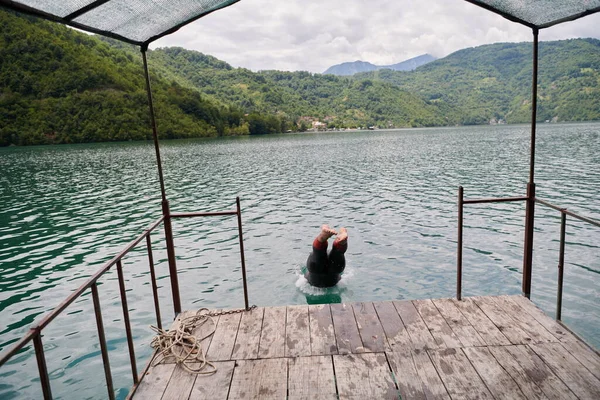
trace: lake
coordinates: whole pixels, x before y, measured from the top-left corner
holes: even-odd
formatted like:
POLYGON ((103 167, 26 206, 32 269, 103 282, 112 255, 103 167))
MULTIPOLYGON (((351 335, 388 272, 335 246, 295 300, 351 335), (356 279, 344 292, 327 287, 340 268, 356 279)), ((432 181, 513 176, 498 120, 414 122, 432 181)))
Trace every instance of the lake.
MULTIPOLYGON (((529 165, 529 125, 497 126, 311 133, 162 142, 162 152, 167 194, 173 212, 234 210, 236 195, 241 198, 250 303, 262 306, 296 304, 452 297, 456 289, 457 186, 465 186, 465 198, 525 196, 529 165), (314 237, 322 224, 349 228, 346 274, 336 288, 312 289, 301 274, 314 237)), ((53 308, 160 215, 160 192, 151 142, 0 148, 0 349, 5 349, 23 335, 35 320, 53 308)), ((212 217, 173 221, 183 309, 243 307, 237 224, 234 217, 212 217)), ((538 197, 598 221, 600 213, 600 123, 539 125, 536 155, 536 180, 538 197)), ((465 206, 463 295, 520 294, 524 225, 524 202, 465 206)), ((91 297, 87 293, 45 329, 43 338, 54 397, 68 399, 75 390, 80 398, 105 398, 106 391, 91 297)), ((600 348, 599 256, 600 228, 568 218, 563 321, 590 343, 600 348)), ((536 208, 532 300, 552 316, 555 312, 560 214, 539 204, 536 208)), ((139 371, 149 356, 154 314, 147 260, 142 245, 125 259, 124 266, 139 371)), ((124 398, 132 384, 116 275, 114 270, 101 280, 100 293, 112 369, 119 398, 124 398)), ((0 369, 0 398, 39 398, 41 394, 32 347, 0 369)), ((162 232, 152 234, 164 325, 174 318, 162 232)))

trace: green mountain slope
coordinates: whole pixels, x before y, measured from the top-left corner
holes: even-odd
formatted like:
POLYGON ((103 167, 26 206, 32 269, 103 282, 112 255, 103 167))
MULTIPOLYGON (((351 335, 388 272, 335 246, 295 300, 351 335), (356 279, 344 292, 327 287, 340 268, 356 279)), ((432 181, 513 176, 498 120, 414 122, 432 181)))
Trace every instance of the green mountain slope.
MULTIPOLYGON (((0 11, 0 23, 3 27, 0 33, 0 145, 17 144, 21 145, 147 139, 151 137, 145 82, 140 54, 124 49, 114 48, 94 37, 57 24, 0 11)), ((263 123, 268 131, 280 131, 287 126, 276 116, 244 116, 243 110, 209 101, 196 90, 189 89, 151 73, 152 84, 160 135, 165 138, 176 138, 238 134, 248 134, 252 129, 250 118, 263 123)))
MULTIPOLYGON (((532 45, 528 43, 500 43, 461 50, 446 57, 428 64, 411 72, 400 72, 385 70, 359 74, 360 79, 368 78, 395 84, 432 102, 443 102, 457 105, 460 109, 462 123, 487 123, 492 119, 503 119, 510 123, 526 122, 530 120, 532 65, 532 45)), ((593 39, 574 39, 551 42, 540 42, 539 53, 538 119, 542 121, 546 120, 571 121, 600 120, 600 41, 593 39)))
POLYGON ((150 56, 150 64, 182 85, 196 88, 206 94, 228 104, 234 104, 249 112, 275 113, 286 117, 294 121, 313 119, 327 122, 329 127, 362 127, 374 125, 385 127, 392 126, 399 127, 445 125, 456 122, 457 115, 450 106, 431 104, 420 97, 401 89, 394 85, 368 79, 358 79, 300 72, 262 71, 257 73, 241 68, 233 68, 228 64, 201 53, 180 48, 155 49, 150 56))

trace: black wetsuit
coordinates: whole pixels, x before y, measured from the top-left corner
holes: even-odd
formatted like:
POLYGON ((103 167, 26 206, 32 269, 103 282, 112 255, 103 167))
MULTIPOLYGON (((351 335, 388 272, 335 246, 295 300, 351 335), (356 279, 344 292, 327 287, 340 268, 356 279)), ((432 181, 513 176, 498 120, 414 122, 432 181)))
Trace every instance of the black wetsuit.
POLYGON ((313 251, 309 256, 307 262, 307 269, 305 276, 310 284, 317 287, 330 287, 336 285, 340 279, 345 267, 345 258, 344 254, 347 249, 347 241, 339 242, 334 242, 332 249, 327 255, 327 242, 319 242, 316 238, 313 244, 313 251))

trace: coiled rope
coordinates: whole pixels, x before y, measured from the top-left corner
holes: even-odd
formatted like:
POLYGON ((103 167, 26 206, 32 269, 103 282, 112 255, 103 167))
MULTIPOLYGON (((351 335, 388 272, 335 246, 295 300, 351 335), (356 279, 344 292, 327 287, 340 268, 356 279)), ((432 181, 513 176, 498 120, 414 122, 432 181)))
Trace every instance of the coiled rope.
POLYGON ((179 320, 172 329, 166 331, 151 325, 151 328, 158 334, 151 340, 151 347, 159 351, 152 364, 153 367, 161 363, 166 363, 174 359, 175 363, 178 364, 187 371, 193 374, 199 374, 207 375, 214 374, 217 370, 213 363, 206 359, 206 351, 202 345, 202 341, 214 334, 217 326, 207 308, 200 308, 195 314, 179 320), (207 323, 212 323, 212 329, 208 330, 204 330, 204 335, 196 336, 192 333, 207 323))
POLYGON ((151 329, 158 334, 151 340, 151 347, 157 350, 157 355, 152 363, 152 367, 162 363, 174 362, 192 374, 203 375, 208 375, 216 373, 217 369, 214 364, 206 359, 206 351, 202 345, 202 341, 215 333, 216 328, 216 324, 213 317, 222 315, 238 313, 254 309, 257 305, 252 305, 248 310, 244 309, 239 309, 210 313, 207 308, 201 308, 197 310, 195 314, 178 320, 174 327, 169 330, 164 330, 151 325, 151 329), (213 324, 211 329, 199 329, 207 323, 213 324), (201 332, 204 334, 197 336, 201 332))

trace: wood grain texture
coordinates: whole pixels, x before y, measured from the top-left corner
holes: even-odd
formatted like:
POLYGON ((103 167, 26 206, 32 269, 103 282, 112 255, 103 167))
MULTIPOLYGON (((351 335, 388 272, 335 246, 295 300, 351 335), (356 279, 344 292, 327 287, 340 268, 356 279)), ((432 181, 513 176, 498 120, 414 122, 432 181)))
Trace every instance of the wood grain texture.
POLYGON ((435 368, 431 362, 427 353, 423 349, 403 352, 386 352, 386 356, 394 374, 402 399, 429 400, 440 399, 449 400, 450 398, 435 368))
POLYGON ((600 381, 591 373, 573 356, 559 343, 546 343, 544 344, 531 344, 530 347, 570 389, 575 395, 581 399, 600 399, 600 381))
POLYGON ((393 303, 409 335, 414 349, 434 349, 438 347, 436 342, 422 318, 411 301, 394 301, 393 303))
POLYGON ((286 312, 286 307, 269 307, 264 310, 262 332, 261 330, 258 358, 268 358, 283 357, 285 353, 286 312))
POLYGON ((451 398, 466 399, 493 399, 493 397, 461 349, 443 349, 441 350, 429 350, 428 353, 446 388, 451 398))
POLYGON ((364 399, 398 399, 398 393, 391 374, 385 355, 381 353, 365 353, 361 354, 332 355, 340 400, 349 399, 363 400, 364 399))
POLYGON ((235 361, 214 362, 217 371, 214 375, 202 375, 197 377, 190 395, 190 399, 197 400, 227 400, 235 364, 235 361))
POLYGON ((259 307, 243 313, 242 314, 241 320, 233 350, 231 359, 254 359, 258 358, 259 344, 264 312, 264 308, 259 307))
POLYGON ((497 361, 487 348, 483 347, 471 347, 462 349, 467 357, 494 397, 499 400, 503 399, 508 400, 516 399, 517 400, 526 400, 526 398, 517 384, 505 370, 497 361))
POLYGON ((361 353, 365 352, 356 322, 352 306, 348 304, 330 304, 331 309, 337 345, 339 354, 357 353, 361 353))
POLYGON ((176 365, 175 369, 161 399, 162 400, 186 400, 189 398, 196 379, 197 375, 190 373, 179 365, 176 365))
POLYGON ((154 400, 160 400, 169 382, 175 368, 176 364, 172 363, 168 364, 159 364, 149 369, 147 373, 143 377, 134 395, 135 399, 154 400))
POLYGON ((433 302, 445 320, 456 335, 464 347, 485 346, 485 342, 478 332, 450 299, 439 299, 437 300, 433 300, 433 302))
POLYGON ((465 300, 459 301, 451 298, 452 302, 470 322, 471 324, 477 331, 487 345, 509 345, 511 343, 498 328, 474 302, 465 300))
POLYGON ((310 334, 311 348, 311 355, 329 355, 338 353, 331 311, 329 304, 323 305, 309 305, 310 334))
POLYGON ((303 400, 324 399, 336 400, 337 396, 332 359, 330 356, 313 356, 309 357, 300 357, 288 359, 288 400, 303 400))
POLYGON ((552 318, 547 315, 531 301, 525 297, 520 295, 514 296, 499 296, 505 298, 514 304, 519 307, 514 309, 516 313, 522 313, 524 312, 530 315, 550 332, 555 337, 562 341, 568 341, 575 342, 579 340, 552 318))
POLYGON ((487 297, 486 300, 495 302, 505 313, 511 316, 512 319, 516 321, 520 329, 527 333, 531 339, 533 343, 539 343, 556 342, 559 340, 534 318, 527 313, 522 312, 520 307, 505 297, 487 297))
POLYGON ((411 350, 413 346, 407 331, 397 311, 392 302, 374 302, 374 306, 379 318, 391 349, 393 351, 405 352, 411 350))
POLYGON ((532 342, 532 338, 529 333, 521 329, 519 323, 501 309, 494 301, 489 298, 481 297, 473 297, 465 299, 465 302, 474 302, 498 328, 509 340, 513 344, 527 344, 532 342))
POLYGON ((235 313, 233 314, 221 315, 219 318, 216 329, 207 352, 207 359, 213 361, 218 361, 229 360, 231 357, 239 326, 241 318, 241 313, 235 313))
POLYGON ((384 331, 374 307, 372 303, 369 302, 365 303, 356 303, 352 304, 353 309, 360 335, 365 351, 378 352, 382 352, 390 350, 384 331))
POLYGON ((584 344, 579 342, 572 342, 562 342, 562 346, 582 364, 597 378, 600 379, 600 356, 594 351, 584 344))
POLYGON ((288 357, 307 356, 311 355, 309 317, 308 310, 308 306, 287 306, 287 314, 285 340, 285 356, 288 357))
POLYGON ((437 308, 431 300, 416 300, 412 302, 424 321, 439 348, 455 348, 462 347, 462 344, 459 339, 450 327, 444 318, 440 313, 437 308))
MULTIPOLYGON (((527 399, 534 400, 538 399, 540 400, 547 399, 547 397, 542 390, 540 386, 538 386, 529 374, 530 369, 525 367, 508 349, 508 346, 494 346, 487 348, 498 362, 517 384, 527 399)), ((517 357, 521 357, 518 354, 517 357)))
POLYGON ((276 399, 278 400, 285 399, 287 394, 287 380, 288 372, 287 359, 283 358, 275 358, 273 359, 245 360, 236 361, 236 366, 234 371, 229 394, 229 399, 258 399, 265 400, 276 399))

